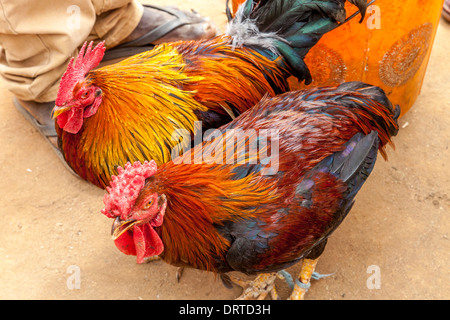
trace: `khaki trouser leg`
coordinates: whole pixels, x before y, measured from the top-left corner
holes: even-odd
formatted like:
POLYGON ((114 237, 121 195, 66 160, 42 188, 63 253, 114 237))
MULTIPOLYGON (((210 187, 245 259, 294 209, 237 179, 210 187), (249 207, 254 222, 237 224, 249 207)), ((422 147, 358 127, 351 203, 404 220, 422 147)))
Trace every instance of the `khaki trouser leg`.
POLYGON ((0 74, 6 87, 19 99, 46 102, 55 100, 60 79, 66 68, 70 58, 77 55, 79 47, 87 40, 105 40, 107 47, 111 48, 127 37, 136 27, 142 17, 143 7, 135 0, 71 0, 65 1, 43 0, 18 0, 10 1, 0 0, 0 74))

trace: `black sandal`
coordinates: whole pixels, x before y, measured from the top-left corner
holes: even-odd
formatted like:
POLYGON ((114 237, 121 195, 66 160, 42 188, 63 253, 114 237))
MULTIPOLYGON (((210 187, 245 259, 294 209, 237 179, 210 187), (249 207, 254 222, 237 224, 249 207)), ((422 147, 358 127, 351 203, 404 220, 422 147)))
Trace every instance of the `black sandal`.
POLYGON ((152 44, 172 31, 182 26, 199 22, 193 21, 181 11, 170 8, 165 8, 149 5, 143 5, 146 7, 166 12, 167 13, 172 15, 176 18, 169 21, 148 32, 148 33, 134 40, 124 43, 106 51, 103 60, 104 61, 127 57, 146 51, 153 49, 155 45, 152 44))
MULTIPOLYGON (((65 160, 64 156, 61 149, 54 145, 50 139, 51 138, 58 138, 55 127, 54 123, 46 125, 42 124, 22 105, 28 103, 28 101, 19 100, 18 98, 14 97, 13 102, 16 108, 24 117, 26 119, 33 125, 33 127, 37 129, 46 140, 55 152, 58 157, 69 171, 74 175, 79 178, 79 175, 69 166, 65 160)), ((54 105, 54 102, 50 102, 50 104, 54 105)), ((30 102, 31 103, 37 103, 35 102, 30 102)))

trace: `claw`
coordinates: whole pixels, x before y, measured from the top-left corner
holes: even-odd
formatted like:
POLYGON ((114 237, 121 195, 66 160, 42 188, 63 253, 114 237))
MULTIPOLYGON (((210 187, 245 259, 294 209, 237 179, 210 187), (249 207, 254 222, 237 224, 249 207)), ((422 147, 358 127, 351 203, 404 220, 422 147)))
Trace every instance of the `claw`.
POLYGON ((253 280, 243 280, 231 274, 226 274, 226 282, 236 284, 244 288, 243 293, 235 300, 264 300, 270 292, 272 300, 280 300, 275 285, 276 278, 284 280, 291 289, 293 289, 291 294, 288 299, 291 300, 304 300, 305 295, 310 287, 310 280, 313 279, 318 280, 324 277, 330 276, 333 274, 319 274, 315 272, 315 268, 318 262, 318 258, 314 259, 305 258, 302 262, 300 273, 298 278, 294 280, 288 271, 282 270, 275 273, 270 273, 260 274, 253 280))
POLYGON ((178 267, 177 270, 176 275, 176 279, 178 283, 179 283, 183 273, 184 269, 184 267, 178 267))

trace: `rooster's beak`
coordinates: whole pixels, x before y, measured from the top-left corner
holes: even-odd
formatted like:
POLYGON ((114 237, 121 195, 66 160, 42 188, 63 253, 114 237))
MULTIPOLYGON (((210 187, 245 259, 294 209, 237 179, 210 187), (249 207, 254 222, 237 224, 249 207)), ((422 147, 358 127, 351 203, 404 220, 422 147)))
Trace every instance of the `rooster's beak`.
POLYGON ((52 111, 51 114, 52 119, 54 119, 59 116, 59 115, 63 113, 71 108, 71 106, 65 106, 59 107, 61 106, 55 106, 52 111))
POLYGON ((112 238, 114 241, 118 238, 125 232, 134 226, 139 221, 132 219, 131 219, 124 221, 119 218, 121 217, 116 217, 116 218, 113 223, 111 232, 112 238))

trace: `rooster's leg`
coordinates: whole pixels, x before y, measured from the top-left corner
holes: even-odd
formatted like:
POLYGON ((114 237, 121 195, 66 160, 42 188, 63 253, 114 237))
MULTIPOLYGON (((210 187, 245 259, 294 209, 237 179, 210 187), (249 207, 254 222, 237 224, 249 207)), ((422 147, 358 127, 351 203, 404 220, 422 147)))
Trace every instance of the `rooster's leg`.
POLYGON ((238 297, 237 300, 250 300, 255 299, 260 300, 264 300, 270 292, 273 299, 278 299, 278 295, 276 292, 274 283, 277 276, 277 273, 264 273, 258 275, 254 280, 250 281, 246 281, 238 279, 234 277, 230 276, 233 282, 245 288, 241 296, 238 297))
POLYGON ((290 296, 288 300, 303 300, 305 295, 308 290, 310 286, 310 281, 313 274, 318 261, 326 246, 327 239, 325 239, 322 241, 313 248, 303 260, 299 276, 295 283, 293 291, 290 296))
POLYGON ((309 288, 310 284, 310 280, 314 271, 316 266, 319 259, 309 259, 305 258, 303 260, 301 269, 299 277, 295 284, 293 291, 290 296, 288 300, 304 300, 304 297, 309 288))

